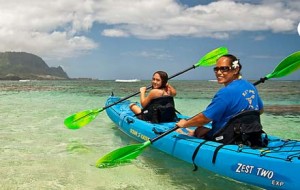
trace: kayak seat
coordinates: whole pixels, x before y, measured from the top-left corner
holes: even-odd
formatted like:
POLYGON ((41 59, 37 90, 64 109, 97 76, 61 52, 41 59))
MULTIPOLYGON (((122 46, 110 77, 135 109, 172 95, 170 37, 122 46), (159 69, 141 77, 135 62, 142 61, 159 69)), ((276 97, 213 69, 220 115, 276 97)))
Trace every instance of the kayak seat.
POLYGON ((266 147, 268 143, 268 141, 266 133, 262 130, 262 126, 260 120, 260 112, 256 110, 247 110, 242 112, 231 118, 225 126, 214 134, 213 137, 213 141, 219 142, 224 144, 228 144, 245 145, 255 148, 266 147), (265 134, 263 139, 262 134, 265 134))
POLYGON ((174 122, 178 120, 176 113, 174 98, 171 96, 162 96, 151 100, 149 104, 144 108, 142 110, 141 114, 136 115, 141 119, 146 121, 150 121, 152 123, 157 123, 174 122))

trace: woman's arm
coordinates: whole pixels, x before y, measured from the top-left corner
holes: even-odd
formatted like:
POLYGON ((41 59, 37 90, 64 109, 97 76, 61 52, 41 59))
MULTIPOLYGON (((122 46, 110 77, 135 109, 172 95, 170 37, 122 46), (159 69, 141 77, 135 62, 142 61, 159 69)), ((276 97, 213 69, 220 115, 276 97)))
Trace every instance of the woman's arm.
POLYGON ((183 120, 185 119, 179 121, 176 125, 179 127, 183 128, 197 126, 197 127, 202 126, 205 124, 209 123, 211 120, 204 115, 205 114, 200 113, 191 118, 187 120, 183 120))
POLYGON ((146 101, 146 92, 147 88, 145 87, 141 87, 140 90, 140 102, 143 107, 145 107, 145 105, 147 105, 145 101, 146 101))
POLYGON ((150 90, 147 96, 146 97, 146 92, 147 88, 145 87, 141 87, 140 90, 140 102, 142 106, 142 107, 146 107, 150 102, 153 99, 159 96, 158 95, 160 91, 161 90, 155 89, 150 90))

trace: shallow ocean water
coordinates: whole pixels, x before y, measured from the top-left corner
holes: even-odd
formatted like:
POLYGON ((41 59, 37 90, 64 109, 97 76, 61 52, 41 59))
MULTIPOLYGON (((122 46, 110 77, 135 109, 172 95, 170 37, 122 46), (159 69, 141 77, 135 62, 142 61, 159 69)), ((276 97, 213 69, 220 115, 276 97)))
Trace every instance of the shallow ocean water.
MULTIPOLYGON (((100 157, 113 150, 129 144, 138 143, 121 132, 117 128, 107 116, 105 112, 101 112, 95 120, 83 128, 76 130, 68 130, 63 123, 64 119, 74 113, 88 109, 97 109, 103 107, 106 99, 112 91, 116 95, 125 97, 138 91, 140 86, 148 85, 150 81, 143 81, 135 83, 117 83, 113 81, 74 81, 31 81, 27 82, 9 81, 0 81, 0 139, 1 145, 0 150, 1 166, 0 179, 0 189, 93 189, 97 190, 106 189, 204 189, 260 189, 253 186, 245 184, 223 177, 201 168, 193 172, 193 166, 151 148, 146 149, 134 162, 114 168, 100 169, 95 167, 95 163, 100 157)), ((292 139, 300 139, 300 81, 269 81, 258 86, 259 91, 267 109, 261 118, 265 131, 270 134, 292 139)), ((216 91, 221 86, 213 82, 203 81, 172 81, 178 92, 176 99, 176 106, 181 113, 192 116, 205 108, 216 91)), ((138 97, 133 97, 132 100, 138 101, 138 97)))

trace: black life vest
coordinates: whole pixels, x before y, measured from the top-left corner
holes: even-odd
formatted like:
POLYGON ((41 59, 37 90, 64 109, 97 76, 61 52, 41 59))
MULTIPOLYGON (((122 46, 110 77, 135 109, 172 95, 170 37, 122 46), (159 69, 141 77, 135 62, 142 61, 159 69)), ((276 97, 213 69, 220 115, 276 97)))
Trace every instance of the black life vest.
POLYGON ((172 122, 177 120, 175 105, 174 100, 172 96, 162 96, 151 100, 149 104, 144 108, 142 110, 141 115, 143 120, 149 121, 153 123, 172 122))
POLYGON ((267 135, 265 133, 262 129, 262 126, 260 120, 260 115, 259 111, 255 110, 248 110, 242 112, 231 118, 225 126, 214 134, 213 136, 213 140, 224 144, 235 144, 239 145, 242 144, 247 145, 254 148, 261 147, 266 147, 268 143, 267 135), (264 136, 261 134, 265 134, 264 136))

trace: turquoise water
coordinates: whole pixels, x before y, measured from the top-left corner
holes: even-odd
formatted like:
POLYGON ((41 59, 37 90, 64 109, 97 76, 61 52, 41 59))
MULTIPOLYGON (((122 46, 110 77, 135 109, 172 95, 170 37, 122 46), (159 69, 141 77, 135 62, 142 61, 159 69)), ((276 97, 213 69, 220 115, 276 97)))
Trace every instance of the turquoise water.
MULTIPOLYGON (((116 126, 110 121, 105 112, 101 112, 95 120, 88 125, 78 130, 69 130, 63 124, 64 119, 71 114, 88 109, 97 109, 103 107, 106 99, 113 91, 115 95, 126 97, 138 91, 140 86, 149 85, 149 80, 135 83, 116 83, 112 81, 36 81, 24 82, 0 81, 0 120, 0 140, 1 144, 0 151, 1 166, 0 179, 0 189, 93 189, 98 190, 125 189, 129 190, 140 189, 203 189, 211 190, 216 189, 259 189, 252 186, 240 183, 199 168, 197 172, 193 172, 193 166, 150 148, 146 149, 133 163, 114 168, 104 169, 95 168, 95 162, 103 155, 113 150, 132 143, 137 143, 118 130, 116 126)), ((267 109, 262 117, 265 132, 270 134, 293 139, 300 139, 300 81, 267 81, 258 87, 267 109)), ((177 108, 181 113, 188 115, 196 114, 205 108, 216 91, 221 86, 214 82, 204 81, 172 81, 173 86, 177 87, 178 95, 175 100, 177 108)), ((138 96, 130 99, 138 101, 138 96)))

